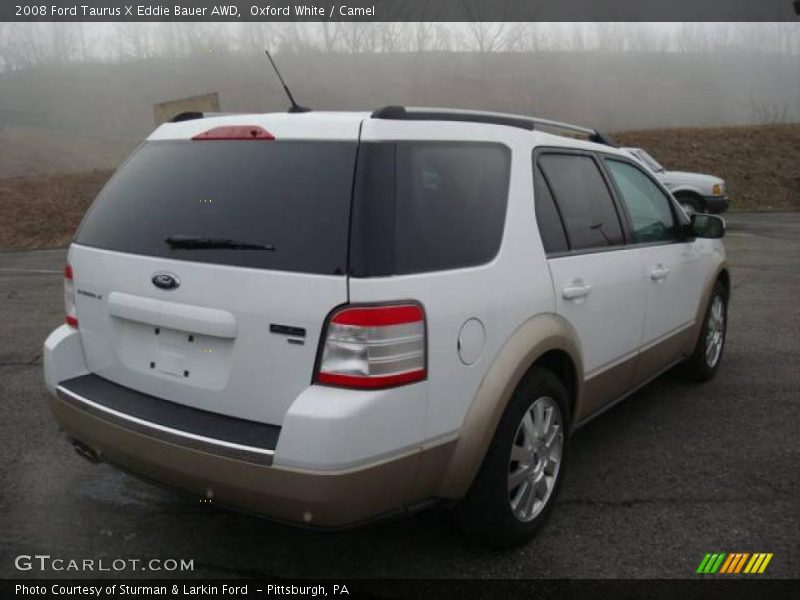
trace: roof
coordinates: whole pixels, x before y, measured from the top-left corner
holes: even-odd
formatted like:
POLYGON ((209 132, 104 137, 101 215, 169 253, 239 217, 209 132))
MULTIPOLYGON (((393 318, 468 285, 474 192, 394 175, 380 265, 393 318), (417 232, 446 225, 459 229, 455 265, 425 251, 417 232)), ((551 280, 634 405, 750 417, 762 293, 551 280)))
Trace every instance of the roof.
POLYGON ((361 122, 371 117, 369 112, 327 112, 317 111, 302 113, 267 113, 217 114, 164 123, 151 133, 147 140, 189 139, 214 127, 230 126, 247 124, 262 127, 280 139, 357 139, 361 122))
POLYGON ((388 106, 373 112, 350 112, 318 111, 298 113, 182 113, 159 127, 149 136, 147 140, 189 139, 216 127, 249 125, 261 127, 280 139, 358 139, 361 125, 365 120, 379 120, 387 122, 438 122, 442 124, 453 122, 510 127, 528 132, 535 132, 541 143, 552 143, 574 147, 598 146, 617 147, 611 138, 597 130, 572 124, 534 117, 493 112, 439 108, 388 106), (547 131, 563 131, 588 137, 589 142, 571 137, 548 135, 547 131))

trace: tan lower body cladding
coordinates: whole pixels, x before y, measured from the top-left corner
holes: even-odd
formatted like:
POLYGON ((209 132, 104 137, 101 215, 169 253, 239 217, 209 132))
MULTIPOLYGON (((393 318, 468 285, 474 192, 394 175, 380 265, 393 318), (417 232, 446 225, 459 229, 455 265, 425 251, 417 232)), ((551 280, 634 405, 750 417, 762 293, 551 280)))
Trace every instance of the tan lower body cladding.
POLYGON ((142 478, 179 490, 196 497, 198 502, 210 502, 280 520, 318 527, 344 527, 403 510, 430 497, 447 464, 455 442, 445 443, 361 468, 335 472, 307 471, 262 465, 217 455, 154 438, 108 422, 68 404, 59 398, 51 397, 51 409, 67 434, 93 449, 102 460, 142 478))
POLYGON ((687 324, 610 367, 590 377, 584 382, 582 398, 578 408, 576 423, 581 424, 608 405, 630 393, 682 359, 688 356, 687 346, 692 337, 694 329, 693 324, 687 324))

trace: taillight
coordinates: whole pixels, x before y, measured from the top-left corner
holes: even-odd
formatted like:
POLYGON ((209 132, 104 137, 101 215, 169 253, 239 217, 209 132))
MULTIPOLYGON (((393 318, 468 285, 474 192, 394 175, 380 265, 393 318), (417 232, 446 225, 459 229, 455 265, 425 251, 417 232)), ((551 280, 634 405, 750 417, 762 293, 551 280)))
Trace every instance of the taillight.
POLYGON ((271 133, 259 126, 249 125, 236 125, 234 126, 224 126, 216 127, 194 136, 192 140, 198 141, 207 140, 257 140, 270 141, 276 139, 271 133))
POLYGON ((316 381, 322 384, 354 388, 372 389, 391 387, 424 380, 426 376, 426 340, 425 315, 421 306, 416 304, 398 304, 393 305, 358 306, 346 307, 337 310, 330 318, 326 333, 316 381))
POLYGON ((64 294, 65 316, 65 322, 69 325, 76 328, 78 327, 78 321, 76 313, 75 300, 75 291, 73 275, 73 271, 70 264, 66 264, 64 270, 64 294))

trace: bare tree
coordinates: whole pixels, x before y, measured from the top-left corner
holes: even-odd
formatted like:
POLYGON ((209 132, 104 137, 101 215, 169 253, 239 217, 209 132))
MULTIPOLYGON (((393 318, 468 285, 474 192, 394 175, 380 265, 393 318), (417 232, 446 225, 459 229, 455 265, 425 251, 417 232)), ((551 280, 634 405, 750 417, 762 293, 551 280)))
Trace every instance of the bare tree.
POLYGON ((505 39, 506 23, 502 22, 471 22, 469 28, 473 44, 468 44, 468 46, 483 54, 500 51, 504 49, 505 45, 505 39))
POLYGON ((775 101, 771 102, 757 99, 753 93, 751 95, 748 107, 753 124, 768 125, 774 125, 789 122, 790 113, 788 104, 785 102, 779 102, 775 101))

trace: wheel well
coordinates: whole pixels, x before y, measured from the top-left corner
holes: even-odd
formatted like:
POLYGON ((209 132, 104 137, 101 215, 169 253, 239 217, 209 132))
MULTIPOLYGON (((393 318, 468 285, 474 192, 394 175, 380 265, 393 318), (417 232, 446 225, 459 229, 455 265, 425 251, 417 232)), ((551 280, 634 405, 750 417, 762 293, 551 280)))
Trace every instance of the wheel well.
POLYGON ((706 205, 705 204, 704 198, 699 194, 690 190, 682 190, 674 193, 675 198, 676 198, 680 204, 681 198, 691 200, 699 207, 702 208, 706 205))
POLYGON ((575 366, 569 354, 561 350, 551 350, 539 357, 531 367, 540 366, 546 368, 556 375, 560 379, 567 389, 570 399, 570 418, 574 413, 576 398, 576 371, 575 366))
POLYGON ((726 299, 730 297, 730 277, 729 273, 727 269, 723 269, 720 273, 718 277, 718 281, 720 281, 724 287, 726 299))

